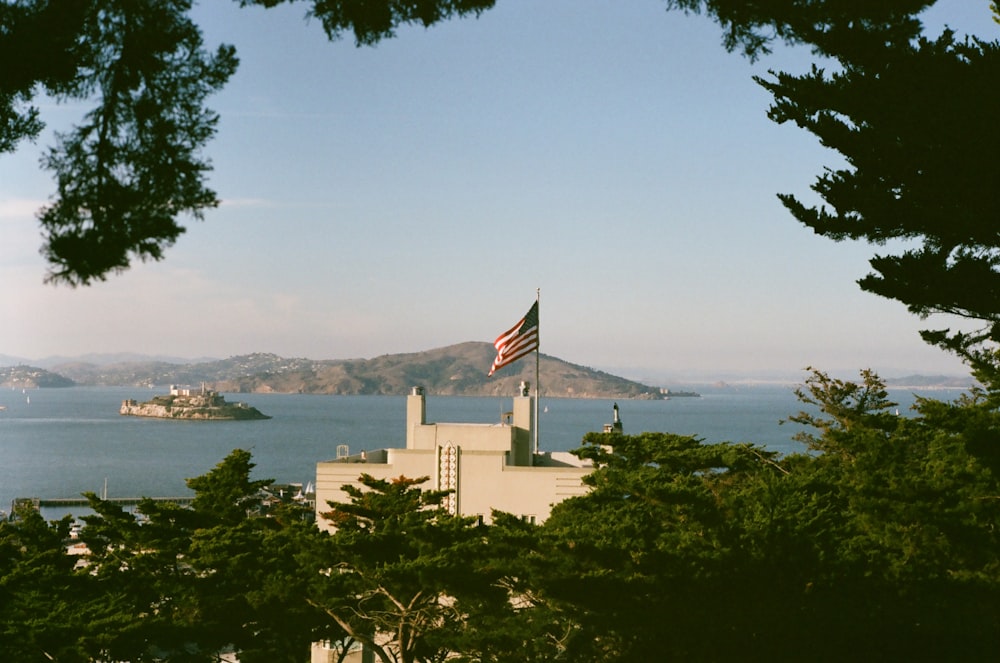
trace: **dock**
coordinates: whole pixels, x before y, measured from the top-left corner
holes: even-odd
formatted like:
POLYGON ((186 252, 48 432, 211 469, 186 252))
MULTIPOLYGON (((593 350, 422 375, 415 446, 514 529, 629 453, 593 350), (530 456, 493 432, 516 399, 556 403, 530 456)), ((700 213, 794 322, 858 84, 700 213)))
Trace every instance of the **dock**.
MULTIPOLYGON (((49 508, 89 507, 89 501, 84 497, 72 498, 49 498, 29 497, 27 498, 15 498, 12 503, 12 514, 19 505, 28 505, 36 509, 49 508)), ((181 497, 112 497, 104 498, 104 501, 121 506, 136 506, 144 500, 159 502, 175 503, 182 506, 187 506, 191 504, 194 498, 193 496, 185 496, 181 497)))

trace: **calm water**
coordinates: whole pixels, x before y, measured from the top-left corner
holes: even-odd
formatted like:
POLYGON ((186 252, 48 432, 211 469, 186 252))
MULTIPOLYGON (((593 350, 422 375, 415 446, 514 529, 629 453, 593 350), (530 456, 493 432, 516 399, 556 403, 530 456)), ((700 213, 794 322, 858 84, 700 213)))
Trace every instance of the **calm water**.
MULTIPOLYGON (((82 491, 102 492, 106 481, 109 496, 173 496, 190 494, 183 480, 206 473, 234 448, 251 449, 256 463, 255 477, 306 483, 314 479, 316 462, 335 457, 337 445, 347 444, 351 452, 403 445, 405 433, 405 397, 254 394, 228 395, 228 401, 245 401, 274 418, 263 421, 219 422, 169 421, 120 416, 117 409, 124 398, 148 399, 166 389, 76 387, 66 389, 0 390, 0 444, 0 510, 9 511, 13 497, 77 497, 82 491)), ((764 386, 738 386, 721 388, 699 388, 702 398, 675 398, 668 401, 618 401, 625 432, 661 431, 697 435, 709 442, 754 442, 784 453, 801 450, 791 437, 797 429, 777 422, 801 409, 790 387, 764 386)), ((564 451, 576 448, 586 432, 599 430, 612 419, 612 400, 542 399, 540 445, 543 450, 564 451)), ((511 405, 511 399, 427 396, 428 422, 495 422, 511 405)), ((892 392, 904 415, 913 398, 907 391, 892 392)), ((957 396, 954 391, 921 393, 947 400, 957 396)))

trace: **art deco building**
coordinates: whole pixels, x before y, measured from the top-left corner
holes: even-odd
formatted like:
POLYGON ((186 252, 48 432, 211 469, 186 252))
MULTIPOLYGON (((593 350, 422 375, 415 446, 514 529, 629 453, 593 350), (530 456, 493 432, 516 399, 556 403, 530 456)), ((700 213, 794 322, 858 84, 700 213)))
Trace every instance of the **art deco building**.
MULTIPOLYGON (((531 522, 539 523, 549 516, 552 506, 564 499, 586 493, 586 487, 581 480, 593 467, 567 452, 538 453, 535 449, 535 399, 529 395, 528 385, 522 382, 512 408, 496 423, 431 423, 426 421, 426 401, 422 388, 414 386, 406 402, 406 448, 390 448, 349 455, 343 447, 337 459, 318 463, 315 488, 317 521, 323 529, 331 526, 320 514, 329 510, 328 501, 346 502, 350 497, 341 489, 345 485, 361 486, 358 477, 365 472, 379 479, 431 477, 423 488, 453 491, 444 505, 454 514, 479 517, 488 523, 493 509, 518 515, 531 522)), ((329 643, 315 643, 311 652, 311 663, 329 663, 338 660, 338 650, 329 643)), ((356 645, 342 660, 346 663, 374 663, 372 653, 356 645)), ((622 430, 615 405, 615 430, 622 430)))
POLYGON ((583 494, 586 488, 580 480, 593 468, 567 452, 536 453, 533 447, 535 419, 534 398, 528 394, 528 386, 523 382, 510 410, 498 423, 431 423, 426 420, 425 396, 421 387, 414 387, 406 402, 406 446, 364 452, 318 463, 316 479, 317 522, 324 528, 326 522, 319 514, 328 510, 327 501, 347 501, 349 496, 340 489, 346 484, 359 485, 358 478, 364 472, 382 480, 400 477, 432 477, 423 488, 453 491, 445 506, 454 514, 479 516, 488 523, 493 509, 519 515, 532 522, 541 522, 547 518, 553 505, 568 497, 583 494))

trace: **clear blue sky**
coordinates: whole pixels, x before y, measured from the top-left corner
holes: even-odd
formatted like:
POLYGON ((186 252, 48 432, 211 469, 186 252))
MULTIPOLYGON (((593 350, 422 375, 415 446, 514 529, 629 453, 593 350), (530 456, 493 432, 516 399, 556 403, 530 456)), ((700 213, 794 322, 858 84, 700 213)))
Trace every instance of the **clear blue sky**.
MULTIPOLYGON (((50 136, 0 159, 0 280, 0 353, 30 358, 121 351, 189 357, 222 357, 258 351, 318 359, 360 357, 424 350, 470 340, 490 341, 526 311, 541 287, 541 345, 545 354, 638 377, 794 373, 809 365, 836 372, 872 367, 889 376, 913 371, 964 374, 961 363, 921 342, 916 330, 950 321, 918 321, 897 303, 862 293, 854 282, 866 274, 873 247, 822 239, 795 222, 774 197, 779 191, 810 197, 808 187, 823 167, 840 163, 807 133, 766 119, 769 96, 750 79, 770 68, 802 71, 812 60, 807 52, 783 50, 755 64, 722 49, 719 28, 706 18, 666 12, 661 0, 502 0, 478 18, 407 30, 374 48, 356 48, 350 36, 330 44, 317 23, 304 20, 304 6, 240 10, 235 2, 202 2, 195 12, 209 45, 235 43, 242 61, 236 76, 209 104, 223 116, 207 153, 216 167, 209 181, 224 203, 188 229, 161 263, 144 263, 91 288, 46 286, 35 211, 55 188, 36 163, 50 136)), ((994 39, 1000 34, 984 0, 942 0, 927 21, 994 39)), ((73 121, 83 109, 45 105, 42 116, 55 128, 73 121)))

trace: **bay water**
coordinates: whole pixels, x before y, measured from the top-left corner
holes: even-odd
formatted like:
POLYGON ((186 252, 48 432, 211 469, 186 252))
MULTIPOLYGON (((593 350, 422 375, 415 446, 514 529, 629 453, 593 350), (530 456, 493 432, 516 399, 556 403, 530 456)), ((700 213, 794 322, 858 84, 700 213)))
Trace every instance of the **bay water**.
MULTIPOLYGON (((253 478, 269 478, 281 483, 308 483, 315 480, 315 463, 336 457, 338 445, 347 445, 350 453, 405 445, 405 397, 284 394, 226 394, 228 402, 245 401, 273 418, 259 421, 175 421, 121 416, 118 412, 122 399, 133 398, 142 401, 166 392, 165 388, 109 387, 75 387, 58 389, 0 390, 0 460, 0 510, 9 512, 14 497, 62 498, 77 497, 86 490, 114 497, 190 495, 184 479, 205 474, 235 448, 251 450, 256 465, 253 478)), ((785 454, 803 450, 792 438, 798 426, 778 422, 803 409, 788 385, 755 384, 696 388, 701 397, 678 397, 662 401, 617 401, 626 434, 655 431, 697 436, 707 442, 752 442, 785 454)), ((568 451, 578 447, 585 433, 600 430, 613 419, 612 399, 541 399, 539 447, 544 451, 568 451)), ((503 412, 511 409, 511 398, 427 396, 427 422, 499 422, 503 412)), ((909 390, 890 390, 904 417, 915 398, 909 390)), ((959 392, 922 390, 919 394, 951 401, 959 392)))

